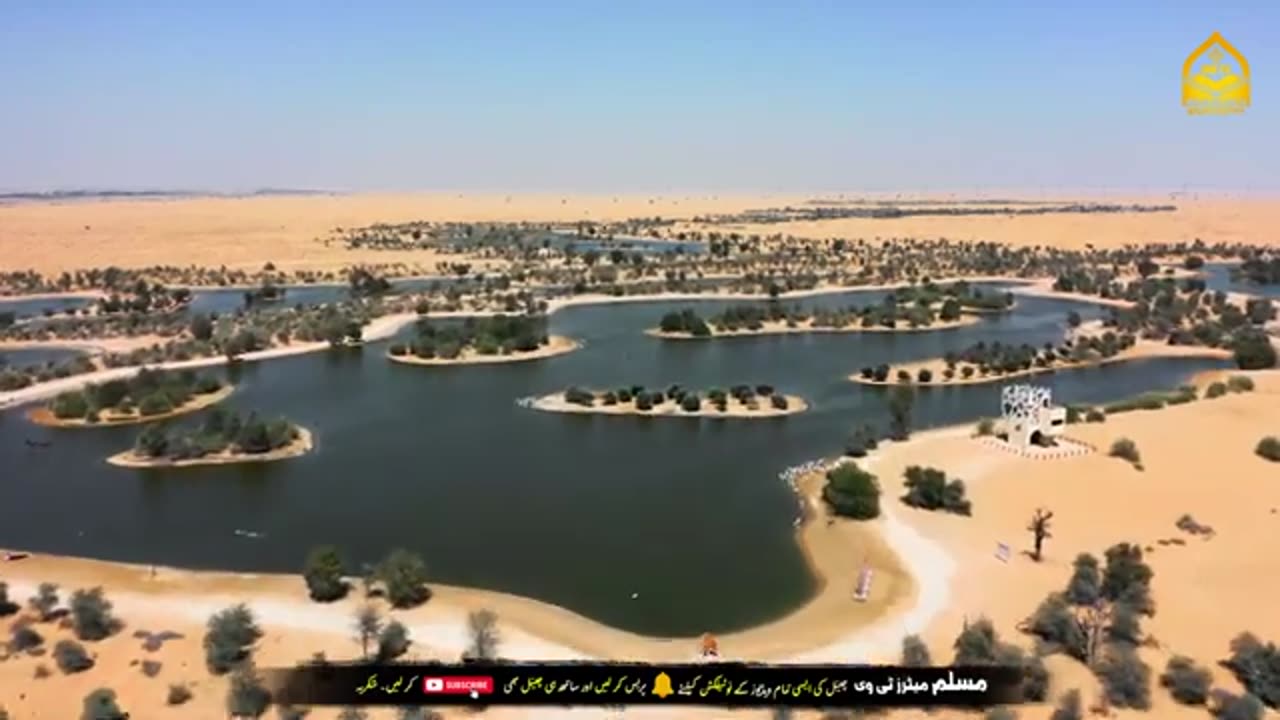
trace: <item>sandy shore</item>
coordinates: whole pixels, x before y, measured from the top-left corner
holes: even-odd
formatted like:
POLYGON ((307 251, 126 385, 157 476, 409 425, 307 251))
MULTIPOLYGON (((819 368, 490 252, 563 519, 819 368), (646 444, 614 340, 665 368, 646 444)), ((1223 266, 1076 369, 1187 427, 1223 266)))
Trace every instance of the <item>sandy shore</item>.
POLYGON ((870 332, 904 333, 938 331, 959 328, 973 325, 982 321, 982 317, 965 315, 954 321, 939 321, 925 327, 911 327, 905 324, 891 328, 878 325, 869 327, 853 324, 843 327, 815 327, 812 320, 799 321, 793 328, 784 321, 765 321, 759 330, 745 329, 725 330, 708 323, 711 333, 707 336, 695 336, 687 332, 669 332, 656 328, 645 329, 645 334, 662 339, 681 340, 700 340, 784 334, 819 333, 847 333, 870 332))
POLYGON ((306 429, 299 426, 297 438, 283 447, 264 453, 234 453, 227 450, 197 458, 177 460, 139 456, 132 449, 118 453, 107 458, 107 463, 120 467, 140 469, 145 468, 173 468, 198 466, 270 462, 299 457, 311 451, 314 447, 312 434, 306 429))
POLYGON ((399 356, 387 352, 386 357, 393 362, 409 365, 432 366, 444 366, 478 364, 489 364, 528 361, 551 357, 572 352, 582 347, 581 343, 571 338, 555 335, 550 335, 547 343, 532 351, 524 352, 514 352, 507 354, 481 354, 471 346, 467 346, 454 358, 421 358, 411 353, 399 356))
POLYGON ((82 418, 61 419, 56 417, 49 407, 32 408, 26 416, 37 424, 50 427, 71 428, 90 428, 148 423, 169 419, 191 413, 211 406, 229 397, 234 391, 234 385, 224 385, 216 391, 211 393, 193 395, 188 402, 167 413, 144 416, 137 412, 121 413, 111 410, 101 413, 99 421, 90 422, 82 418))
POLYGON ((961 368, 972 364, 963 362, 956 363, 956 376, 948 381, 942 376, 947 366, 944 358, 934 358, 890 366, 889 377, 883 381, 863 377, 859 372, 848 376, 849 380, 866 385, 898 385, 897 374, 901 369, 907 371, 911 377, 910 384, 919 387, 939 387, 1003 382, 1019 377, 1100 366, 1146 359, 1169 357, 1225 359, 1233 358, 1232 352, 1224 349, 1184 345, 1173 345, 1139 340, 1134 346, 1111 357, 1088 362, 1070 362, 1062 359, 1052 367, 1036 367, 1004 373, 991 373, 984 376, 975 371, 973 375, 966 379, 960 373, 961 368), (921 382, 918 378, 918 372, 923 369, 929 369, 933 378, 928 382, 921 382))
POLYGON ((568 402, 564 398, 564 391, 539 397, 529 403, 529 407, 543 411, 580 414, 623 415, 650 417, 690 417, 751 419, 781 417, 802 413, 809 409, 808 403, 799 396, 785 395, 789 406, 784 410, 775 409, 766 398, 760 398, 759 407, 754 411, 730 396, 727 400, 726 411, 720 412, 703 395, 700 409, 693 412, 684 411, 676 402, 668 400, 648 411, 638 409, 633 402, 619 403, 612 405, 601 405, 597 392, 597 404, 590 407, 568 402))

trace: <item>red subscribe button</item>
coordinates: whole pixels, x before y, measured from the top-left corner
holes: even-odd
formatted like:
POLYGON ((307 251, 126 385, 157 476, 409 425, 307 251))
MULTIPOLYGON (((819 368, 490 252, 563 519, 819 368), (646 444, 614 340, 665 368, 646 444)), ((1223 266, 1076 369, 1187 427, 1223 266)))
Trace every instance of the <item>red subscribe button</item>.
POLYGON ((428 694, 492 694, 494 690, 494 678, 487 676, 446 676, 444 677, 427 677, 423 679, 423 693, 428 694))

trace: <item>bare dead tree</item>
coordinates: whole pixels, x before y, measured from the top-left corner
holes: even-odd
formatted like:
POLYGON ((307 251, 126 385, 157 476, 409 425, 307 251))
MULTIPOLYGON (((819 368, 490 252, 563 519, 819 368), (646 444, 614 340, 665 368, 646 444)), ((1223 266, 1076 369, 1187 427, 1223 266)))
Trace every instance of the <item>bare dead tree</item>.
POLYGON ((1102 599, 1092 604, 1075 609, 1075 621, 1085 640, 1085 663, 1092 667, 1097 657, 1098 651, 1101 647, 1106 631, 1110 624, 1113 612, 1111 604, 1102 599))
POLYGON ((1034 537, 1034 549, 1032 555, 1032 559, 1037 562, 1041 561, 1043 542, 1052 536, 1050 526, 1054 513, 1038 507, 1027 526, 1028 531, 1032 532, 1034 537))

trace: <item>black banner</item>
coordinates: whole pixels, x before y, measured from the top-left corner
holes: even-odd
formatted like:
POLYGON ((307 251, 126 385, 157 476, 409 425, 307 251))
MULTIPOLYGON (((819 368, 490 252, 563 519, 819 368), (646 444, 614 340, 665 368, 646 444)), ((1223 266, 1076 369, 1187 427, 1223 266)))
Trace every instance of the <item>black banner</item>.
POLYGON ((858 665, 775 665, 728 663, 664 664, 630 663, 465 663, 461 664, 316 664, 266 671, 265 678, 276 702, 293 705, 558 705, 611 706, 632 705, 788 706, 809 708, 935 706, 977 707, 1020 702, 1021 669, 1001 667, 939 667, 917 668, 858 665))

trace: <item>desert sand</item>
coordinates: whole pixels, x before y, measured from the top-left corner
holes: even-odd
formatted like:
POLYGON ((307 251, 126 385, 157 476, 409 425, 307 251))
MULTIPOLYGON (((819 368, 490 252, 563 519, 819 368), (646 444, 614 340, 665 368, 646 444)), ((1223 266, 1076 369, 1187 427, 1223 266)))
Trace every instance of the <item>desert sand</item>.
POLYGON ((432 366, 446 366, 476 364, 487 364, 528 361, 551 357, 575 351, 581 347, 581 343, 571 338, 556 335, 548 336, 548 342, 534 350, 525 352, 513 352, 506 354, 482 354, 470 346, 463 348, 456 358, 424 358, 409 354, 399 356, 387 353, 386 357, 393 362, 409 365, 432 366))
POLYGON ((692 417, 749 419, 782 417, 802 413, 808 409, 808 403, 799 396, 785 395, 789 406, 782 410, 774 408, 766 398, 760 398, 758 408, 753 410, 731 397, 727 400, 725 412, 718 410, 704 396, 699 410, 691 412, 684 410, 677 402, 670 400, 647 411, 638 409, 634 402, 620 402, 613 405, 603 405, 597 396, 597 403, 590 407, 568 402, 563 392, 546 395, 535 399, 529 404, 531 408, 551 412, 612 415, 619 416, 625 415, 649 417, 692 417))
MULTIPOLYGON (((647 195, 469 194, 431 193, 332 195, 94 201, 23 202, 0 204, 0 231, 9 268, 29 268, 48 274, 88 267, 142 267, 158 264, 221 266, 255 271, 270 261, 283 270, 336 269, 356 263, 401 263, 430 272, 437 261, 460 259, 426 250, 347 250, 338 243, 317 242, 335 229, 411 221, 512 221, 561 222, 622 220, 637 217, 692 218, 699 215, 735 213, 745 210, 805 205, 813 197, 797 195, 659 194, 647 195)), ((804 237, 888 238, 911 237, 993 241, 1017 245, 1108 248, 1133 243, 1204 240, 1279 243, 1268 230, 1280 223, 1280 206, 1270 198, 1089 197, 1088 193, 1071 193, 1056 199, 1126 203, 1177 204, 1176 212, 1129 214, 1066 214, 1031 216, 930 216, 895 219, 845 219, 808 222, 720 226, 724 230, 768 235, 778 233, 804 237)), ((930 195, 940 201, 967 200, 967 196, 930 195)))

